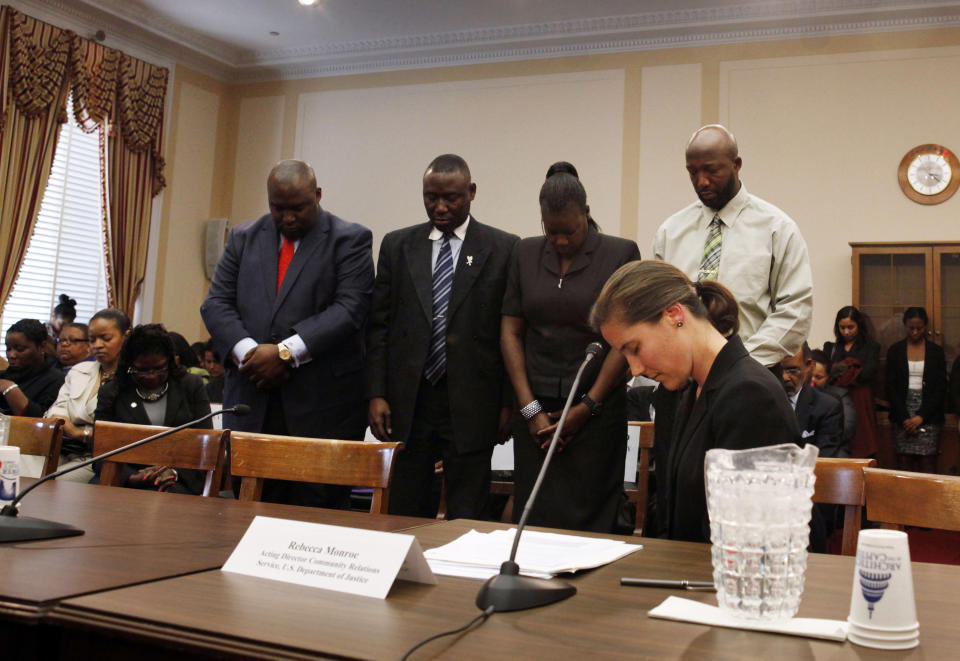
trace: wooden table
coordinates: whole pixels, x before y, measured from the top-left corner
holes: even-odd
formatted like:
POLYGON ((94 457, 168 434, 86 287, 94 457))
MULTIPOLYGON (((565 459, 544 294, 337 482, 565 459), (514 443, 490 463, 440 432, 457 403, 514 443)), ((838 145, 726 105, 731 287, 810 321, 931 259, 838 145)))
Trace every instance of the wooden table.
MULTIPOLYGON (((57 607, 50 618, 65 629, 72 651, 102 659, 127 657, 158 658, 175 650, 176 658, 314 658, 318 655, 355 659, 398 659, 406 649, 426 636, 462 625, 479 612, 474 603, 479 581, 441 577, 436 587, 398 581, 386 600, 358 597, 214 571, 67 600, 57 607)), ((620 587, 620 576, 710 579, 709 545, 643 539, 644 549, 610 565, 570 579, 580 592, 566 601, 533 610, 496 614, 470 633, 433 642, 416 653, 413 659, 535 659, 646 658, 779 659, 952 658, 960 646, 957 597, 960 592, 960 567, 916 563, 913 568, 920 625, 920 648, 904 653, 883 652, 840 643, 687 624, 649 618, 646 612, 672 594, 715 604, 714 594, 620 587)), ((846 619, 852 586, 853 558, 811 554, 800 616, 846 619)), ((425 549, 446 543, 473 527, 486 532, 502 524, 454 521, 412 530, 425 549)))
MULTIPOLYGON (((83 536, 56 539, 0 544, 0 643, 12 641, 22 658, 36 658, 37 644, 49 644, 50 629, 40 625, 43 617, 60 599, 213 569, 222 566, 254 517, 261 515, 388 531, 433 523, 433 520, 270 504, 256 503, 65 482, 50 481, 29 494, 22 503, 21 515, 69 523, 86 530, 83 536)), ((3 644, 4 658, 11 651, 3 644)), ((24 487, 34 480, 24 479, 24 487)))

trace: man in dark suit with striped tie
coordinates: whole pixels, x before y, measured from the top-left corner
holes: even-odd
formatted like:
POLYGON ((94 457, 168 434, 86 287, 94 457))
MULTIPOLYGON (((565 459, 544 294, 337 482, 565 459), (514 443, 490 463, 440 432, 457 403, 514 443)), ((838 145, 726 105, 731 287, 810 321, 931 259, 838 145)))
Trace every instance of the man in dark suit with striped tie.
POLYGON ((433 160, 423 176, 423 199, 429 222, 387 233, 381 245, 367 337, 366 387, 369 424, 376 438, 406 443, 397 459, 390 497, 390 513, 434 517, 439 505, 433 488, 435 463, 442 459, 448 518, 481 518, 489 488, 490 458, 494 445, 506 438, 510 417, 508 388, 499 346, 501 306, 511 251, 518 237, 478 222, 469 212, 477 189, 465 160, 449 153, 433 160))

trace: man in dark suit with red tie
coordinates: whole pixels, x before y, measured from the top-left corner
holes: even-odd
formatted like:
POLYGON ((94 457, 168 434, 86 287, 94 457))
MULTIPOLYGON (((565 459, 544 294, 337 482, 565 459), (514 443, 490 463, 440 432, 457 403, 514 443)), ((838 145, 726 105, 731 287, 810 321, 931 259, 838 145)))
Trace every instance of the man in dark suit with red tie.
POLYGON ((511 251, 518 237, 478 222, 469 212, 477 189, 465 160, 449 153, 435 158, 423 176, 423 199, 429 222, 387 233, 381 246, 367 338, 366 394, 369 399, 369 423, 376 438, 406 443, 397 458, 390 499, 390 513, 434 517, 438 503, 433 491, 435 462, 442 459, 448 518, 481 518, 489 489, 491 452, 496 443, 505 440, 510 418, 508 388, 499 345, 501 309, 511 251))
MULTIPOLYGON (((363 391, 363 330, 368 314, 373 283, 372 236, 369 229, 343 220, 319 207, 321 195, 312 167, 302 161, 288 160, 276 164, 267 180, 270 213, 232 230, 201 312, 216 349, 227 359, 223 401, 225 409, 241 402, 252 407, 249 416, 224 415, 225 428, 297 436, 361 440, 366 424, 363 391)), ((303 484, 267 482, 264 499, 310 505, 345 506, 349 490, 316 488, 303 484)))

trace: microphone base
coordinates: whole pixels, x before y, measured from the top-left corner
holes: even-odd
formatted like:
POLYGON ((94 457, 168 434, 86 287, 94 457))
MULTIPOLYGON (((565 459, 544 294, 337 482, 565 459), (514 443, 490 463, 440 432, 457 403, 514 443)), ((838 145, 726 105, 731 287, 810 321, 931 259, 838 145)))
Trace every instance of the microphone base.
POLYGON ((507 560, 501 567, 500 574, 487 580, 476 597, 476 604, 482 611, 493 605, 494 612, 514 611, 540 607, 571 597, 577 592, 577 588, 557 579, 544 579, 520 576, 518 564, 507 560))
POLYGON ((0 543, 59 538, 64 537, 83 535, 84 531, 69 525, 45 520, 7 514, 5 507, 4 515, 0 517, 0 543))

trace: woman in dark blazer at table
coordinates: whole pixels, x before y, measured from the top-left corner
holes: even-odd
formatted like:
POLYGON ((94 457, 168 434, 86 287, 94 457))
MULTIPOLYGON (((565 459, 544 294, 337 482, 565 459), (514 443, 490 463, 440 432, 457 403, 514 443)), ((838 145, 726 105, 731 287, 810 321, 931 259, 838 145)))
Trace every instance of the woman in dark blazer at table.
MULTIPOLYGON (((641 258, 636 242, 602 234, 590 216, 584 189, 568 164, 555 164, 539 192, 544 236, 522 239, 514 248, 502 310, 501 343, 505 366, 518 403, 513 425, 514 443, 515 521, 524 509, 587 345, 603 339, 588 325, 589 309, 607 278, 622 264, 641 258)), ((568 415, 559 445, 529 519, 530 524, 577 530, 613 532, 622 501, 626 440, 626 363, 618 352, 606 348, 585 372, 568 415)))
POLYGON ((900 470, 935 473, 940 440, 940 431, 945 419, 944 414, 947 387, 945 354, 940 346, 927 340, 928 315, 923 307, 909 307, 902 317, 908 337, 891 345, 887 353, 885 389, 890 408, 889 417, 894 433, 894 443, 900 470))
MULTIPOLYGON (((187 373, 176 361, 174 346, 164 327, 159 324, 148 324, 135 327, 128 336, 121 350, 116 377, 103 385, 99 391, 95 416, 96 421, 109 421, 145 425, 175 427, 210 413, 210 406, 202 380, 199 376, 187 373)), ((195 494, 202 494, 205 477, 202 471, 173 469, 168 467, 154 466, 137 471, 124 470, 125 486, 195 494)), ((196 427, 212 429, 212 422, 208 419, 196 427)))
POLYGON ((801 441, 795 414, 780 383, 772 373, 750 357, 736 333, 738 326, 738 306, 730 291, 713 279, 694 283, 671 264, 650 260, 622 266, 607 282, 592 310, 591 321, 611 346, 623 353, 633 374, 655 379, 671 390, 681 389, 666 466, 658 467, 657 480, 666 479, 666 512, 667 538, 709 543, 710 533, 704 486, 704 460, 707 451, 714 448, 743 449, 801 441))

